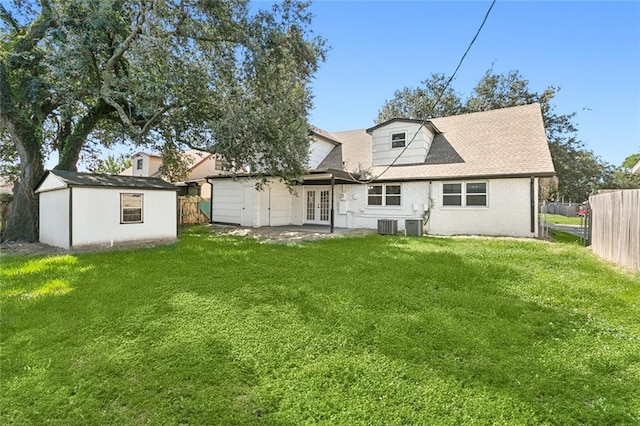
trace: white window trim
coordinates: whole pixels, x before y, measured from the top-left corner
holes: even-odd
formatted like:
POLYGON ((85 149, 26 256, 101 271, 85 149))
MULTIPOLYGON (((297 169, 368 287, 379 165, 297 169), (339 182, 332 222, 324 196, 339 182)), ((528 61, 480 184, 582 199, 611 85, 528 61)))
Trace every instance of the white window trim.
POLYGON ((398 132, 391 132, 389 137, 389 141, 391 149, 402 149, 406 148, 407 144, 407 132, 405 131, 402 131, 398 132), (404 145, 401 147, 393 147, 393 136, 399 134, 403 134, 404 136, 404 145))
POLYGON ((120 193, 120 224, 137 224, 144 223, 144 193, 120 193), (124 211, 123 196, 127 195, 140 195, 140 221, 124 221, 124 211))
MULTIPOLYGON (((441 192, 441 196, 440 200, 442 204, 440 209, 487 209, 489 206, 489 181, 481 180, 471 180, 467 181, 448 181, 442 182, 441 192), (485 183, 485 193, 472 193, 472 195, 485 195, 486 199, 486 205, 467 205, 467 184, 471 184, 474 183, 485 183), (461 205, 444 205, 444 198, 446 194, 444 194, 444 184, 461 184, 461 205)), ((448 194, 451 195, 458 195, 456 194, 448 194)))
POLYGON ((142 158, 138 158, 137 160, 136 158, 136 170, 142 170, 144 166, 144 163, 142 158))
POLYGON ((401 183, 397 183, 381 184, 377 183, 375 184, 371 184, 367 185, 366 200, 366 207, 369 208, 387 208, 385 209, 397 208, 401 209, 403 206, 403 186, 401 183), (400 194, 391 194, 394 195, 399 195, 400 199, 400 204, 396 205, 386 205, 386 199, 387 195, 386 190, 387 186, 400 186, 400 194), (382 186, 382 194, 380 195, 382 198, 382 204, 378 205, 373 205, 369 204, 369 196, 368 187, 371 186, 382 186))

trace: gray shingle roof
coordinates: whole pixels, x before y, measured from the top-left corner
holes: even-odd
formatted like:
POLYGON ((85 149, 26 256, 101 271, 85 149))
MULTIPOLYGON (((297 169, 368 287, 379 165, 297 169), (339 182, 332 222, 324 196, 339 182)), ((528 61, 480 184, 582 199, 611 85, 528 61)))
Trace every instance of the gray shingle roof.
POLYGON ((502 176, 550 176, 555 174, 545 133, 539 103, 521 106, 433 119, 431 121, 441 133, 436 136, 424 163, 420 164, 395 166, 388 168, 384 166, 372 167, 371 135, 364 130, 330 133, 342 143, 342 159, 345 163, 347 170, 355 172, 359 169, 367 169, 380 180, 417 179, 445 179, 502 176))
POLYGON ((50 170, 43 180, 48 174, 52 174, 64 182, 68 187, 100 187, 123 188, 147 189, 177 190, 176 186, 161 179, 155 178, 115 175, 97 174, 56 170, 50 170))

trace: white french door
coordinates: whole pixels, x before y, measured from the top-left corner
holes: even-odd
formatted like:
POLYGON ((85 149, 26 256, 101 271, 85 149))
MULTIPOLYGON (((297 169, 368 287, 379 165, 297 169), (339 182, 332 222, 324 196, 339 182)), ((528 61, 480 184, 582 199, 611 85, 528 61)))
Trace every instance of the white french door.
POLYGON ((304 209, 304 213, 305 223, 320 224, 330 224, 330 189, 320 188, 305 188, 304 209))

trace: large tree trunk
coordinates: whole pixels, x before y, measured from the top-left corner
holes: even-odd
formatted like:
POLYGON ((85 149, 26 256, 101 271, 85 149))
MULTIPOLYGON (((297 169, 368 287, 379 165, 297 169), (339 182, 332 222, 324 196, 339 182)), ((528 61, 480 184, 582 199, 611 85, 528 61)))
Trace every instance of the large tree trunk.
POLYGON ((14 196, 6 227, 2 231, 1 241, 16 241, 37 242, 39 237, 38 227, 39 223, 38 215, 39 211, 38 197, 34 190, 36 185, 44 174, 43 158, 39 148, 37 135, 25 129, 24 133, 31 133, 29 143, 23 143, 23 140, 13 137, 20 156, 21 170, 20 180, 13 189, 14 196))

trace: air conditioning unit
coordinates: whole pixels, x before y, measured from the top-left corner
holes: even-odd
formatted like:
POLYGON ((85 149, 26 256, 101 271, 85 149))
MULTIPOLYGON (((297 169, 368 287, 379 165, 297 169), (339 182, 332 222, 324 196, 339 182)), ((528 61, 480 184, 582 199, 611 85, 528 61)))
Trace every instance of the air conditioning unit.
POLYGON ((407 236, 423 236, 423 223, 421 219, 406 219, 405 222, 405 231, 407 236))
POLYGON ((397 220, 393 219, 379 219, 377 223, 377 229, 379 234, 384 235, 393 235, 397 234, 397 220))

